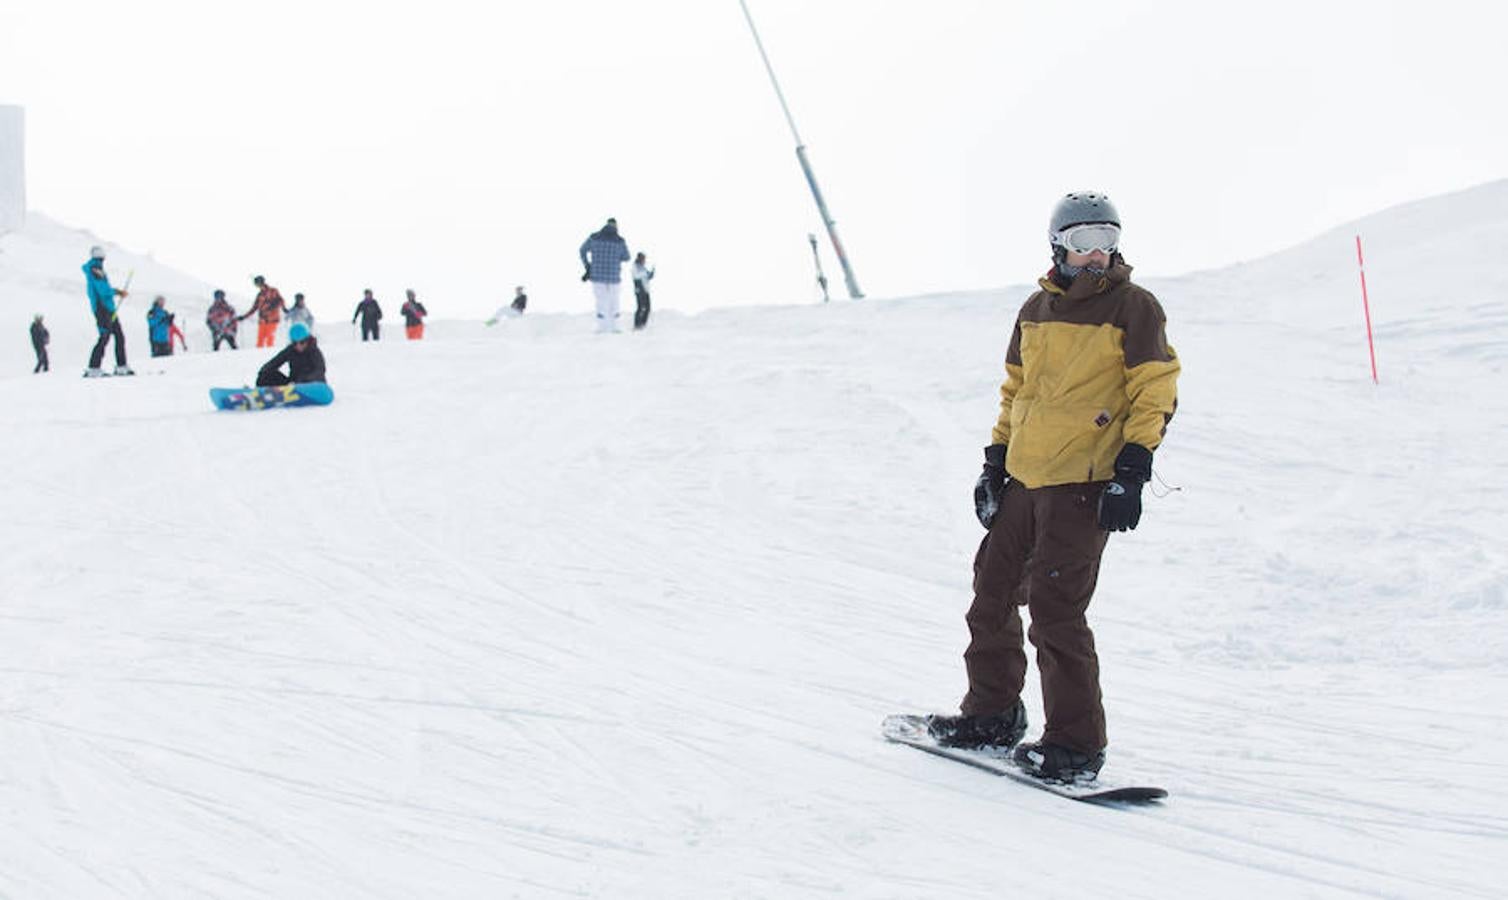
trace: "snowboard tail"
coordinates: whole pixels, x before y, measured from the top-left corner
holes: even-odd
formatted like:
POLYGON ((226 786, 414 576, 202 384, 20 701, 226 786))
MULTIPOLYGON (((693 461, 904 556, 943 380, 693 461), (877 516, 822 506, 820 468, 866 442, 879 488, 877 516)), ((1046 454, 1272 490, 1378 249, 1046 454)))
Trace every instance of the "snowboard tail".
POLYGON ((234 388, 210 388, 210 397, 216 408, 223 410, 254 410, 283 407, 314 405, 327 405, 333 401, 333 390, 325 382, 308 382, 287 385, 234 388))
POLYGON ((1000 751, 962 749, 942 746, 928 732, 926 717, 917 715, 891 715, 882 723, 882 733, 886 740, 908 746, 1072 800, 1102 805, 1142 804, 1155 802, 1167 797, 1169 792, 1159 787, 1122 784, 1100 778, 1089 782, 1065 783, 1047 781, 1027 773, 1000 751))

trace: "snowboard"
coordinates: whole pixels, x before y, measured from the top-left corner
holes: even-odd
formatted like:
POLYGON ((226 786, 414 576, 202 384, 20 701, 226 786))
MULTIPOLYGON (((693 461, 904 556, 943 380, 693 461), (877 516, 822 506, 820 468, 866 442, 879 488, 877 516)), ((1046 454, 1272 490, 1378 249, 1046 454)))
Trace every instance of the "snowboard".
POLYGON ((999 752, 953 748, 939 745, 928 732, 925 715, 890 715, 882 723, 882 733, 886 740, 905 745, 1072 800, 1101 805, 1143 804, 1155 802, 1167 797, 1167 791, 1159 787, 1122 784, 1099 778, 1092 782, 1068 784, 1043 780, 1025 772, 1007 756, 999 752))
POLYGON ((216 408, 223 410, 256 410, 272 408, 313 405, 327 405, 333 401, 333 390, 324 382, 309 382, 305 383, 274 386, 231 388, 210 388, 210 397, 216 408))

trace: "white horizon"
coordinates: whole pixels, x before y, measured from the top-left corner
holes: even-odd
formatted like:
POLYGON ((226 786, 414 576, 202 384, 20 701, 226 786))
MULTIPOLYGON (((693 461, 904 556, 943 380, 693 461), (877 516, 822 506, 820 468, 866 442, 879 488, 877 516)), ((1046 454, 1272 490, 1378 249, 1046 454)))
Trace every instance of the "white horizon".
MULTIPOLYGON (((30 208, 84 227, 241 296, 255 273, 328 307, 354 306, 364 286, 391 300, 413 286, 439 315, 483 317, 524 283, 538 312, 589 309, 590 297, 577 281, 576 246, 610 214, 658 266, 656 306, 667 309, 818 300, 806 233, 817 233, 835 300, 844 297, 839 273, 794 156, 792 142, 736 2, 633 6, 593 0, 567 8, 511 4, 483 11, 457 0, 349 14, 284 0, 206 20, 189 0, 148 0, 128 7, 92 0, 81 5, 16 7, 0 35, 0 101, 27 109, 30 208)), ((1182 0, 1137 7, 1095 0, 1068 17, 1043 8, 961 0, 918 11, 900 0, 753 0, 751 6, 866 294, 875 298, 944 292, 1023 281, 1046 266, 1044 219, 1065 189, 1105 189, 1122 209, 1127 258, 1148 276, 1209 269, 1262 256, 1354 217, 1507 175, 1508 122, 1476 111, 1471 85, 1503 81, 1496 41, 1508 11, 1470 3, 1278 4, 1230 10, 1182 0)))

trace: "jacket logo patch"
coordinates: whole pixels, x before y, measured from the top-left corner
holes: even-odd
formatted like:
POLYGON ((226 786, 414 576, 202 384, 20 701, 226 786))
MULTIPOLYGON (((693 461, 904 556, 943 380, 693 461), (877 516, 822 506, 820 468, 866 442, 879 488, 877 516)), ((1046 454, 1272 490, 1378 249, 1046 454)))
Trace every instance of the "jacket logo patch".
POLYGON ((1097 428, 1102 428, 1108 425, 1112 420, 1112 419, 1108 411, 1103 410, 1094 418, 1094 423, 1097 428))

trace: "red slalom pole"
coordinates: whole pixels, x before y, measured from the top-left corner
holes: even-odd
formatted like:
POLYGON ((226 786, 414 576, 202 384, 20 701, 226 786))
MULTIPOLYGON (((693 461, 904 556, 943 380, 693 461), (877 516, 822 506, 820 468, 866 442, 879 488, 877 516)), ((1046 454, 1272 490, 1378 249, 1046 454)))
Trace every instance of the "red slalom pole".
POLYGON ((1367 339, 1371 366, 1371 371, 1374 384, 1378 383, 1378 376, 1367 289, 1361 239, 1357 234, 1356 239, 1356 246, 1366 326, 1367 339))

